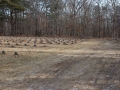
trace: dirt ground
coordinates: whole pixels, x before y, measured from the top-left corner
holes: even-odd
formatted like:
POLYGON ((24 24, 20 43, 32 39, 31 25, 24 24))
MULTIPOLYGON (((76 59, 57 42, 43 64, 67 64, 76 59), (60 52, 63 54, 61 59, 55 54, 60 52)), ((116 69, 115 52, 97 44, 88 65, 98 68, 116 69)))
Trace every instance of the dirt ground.
POLYGON ((104 39, 79 39, 57 38, 53 38, 41 37, 43 38, 35 37, 37 38, 29 37, 0 37, 0 90, 120 90, 120 41, 104 39), (14 55, 14 51, 18 53, 18 55, 14 55), (5 54, 1 53, 5 50, 5 54))

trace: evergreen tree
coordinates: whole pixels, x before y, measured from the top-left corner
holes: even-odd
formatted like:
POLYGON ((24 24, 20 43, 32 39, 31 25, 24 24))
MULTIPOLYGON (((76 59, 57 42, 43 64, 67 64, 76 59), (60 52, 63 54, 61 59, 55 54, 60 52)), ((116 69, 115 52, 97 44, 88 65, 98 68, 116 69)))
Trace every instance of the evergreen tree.
MULTIPOLYGON (((7 16, 7 21, 9 19, 11 26, 11 35, 15 35, 16 29, 16 23, 17 17, 17 13, 25 10, 25 9, 22 5, 22 0, 1 0, 0 3, 0 12, 1 10, 0 14, 1 12, 0 16, 0 20, 1 18, 3 23, 6 18, 7 16), (10 13, 9 15, 4 14, 7 13, 7 14, 10 13)), ((3 25, 5 24, 1 24, 3 25)))

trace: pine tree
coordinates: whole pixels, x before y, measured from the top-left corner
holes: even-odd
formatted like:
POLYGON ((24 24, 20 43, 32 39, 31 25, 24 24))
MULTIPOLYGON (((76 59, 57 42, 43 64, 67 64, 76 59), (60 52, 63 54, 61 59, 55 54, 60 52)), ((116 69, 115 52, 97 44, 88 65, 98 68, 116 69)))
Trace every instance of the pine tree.
POLYGON ((20 0, 0 0, 0 7, 2 7, 6 6, 13 9, 24 10, 24 9, 25 8, 20 5, 18 4, 22 1, 20 0))
POLYGON ((1 15, 0 13, 1 18, 0 19, 2 19, 4 22, 6 16, 5 15, 3 12, 3 11, 10 12, 10 15, 8 15, 11 26, 11 35, 15 35, 16 33, 15 34, 16 30, 16 26, 17 14, 18 13, 25 10, 25 9, 22 4, 22 0, 1 0, 0 3, 0 9, 1 13, 0 11, 1 15), (7 9, 7 10, 6 11, 6 9, 7 9), (3 14, 4 14, 4 15, 3 16, 3 14))

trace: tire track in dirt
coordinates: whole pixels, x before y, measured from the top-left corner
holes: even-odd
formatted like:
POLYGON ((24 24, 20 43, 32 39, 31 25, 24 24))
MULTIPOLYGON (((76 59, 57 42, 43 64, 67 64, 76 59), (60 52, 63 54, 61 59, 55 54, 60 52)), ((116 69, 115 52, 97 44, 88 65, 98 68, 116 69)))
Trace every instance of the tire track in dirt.
POLYGON ((105 49, 104 56, 103 56, 103 59, 101 59, 97 62, 97 64, 98 65, 96 69, 96 72, 95 72, 95 81, 94 81, 94 86, 95 86, 101 90, 105 89, 105 90, 119 90, 118 88, 120 88, 117 84, 119 83, 117 80, 119 78, 115 79, 116 76, 118 76, 117 74, 119 73, 119 71, 116 73, 117 68, 120 67, 120 63, 119 63, 120 61, 118 60, 118 58, 114 58, 115 55, 119 53, 115 51, 114 50, 112 51, 113 55, 109 55, 109 58, 108 58, 106 60, 105 55, 107 55, 107 53, 111 53, 109 51, 111 48, 115 47, 115 45, 111 45, 108 47, 108 45, 106 45, 103 49, 105 49), (117 60, 117 63, 116 63, 116 60, 117 60), (116 81, 116 83, 113 82, 116 81), (117 63, 119 63, 118 65, 117 63), (111 82, 109 83, 109 82, 111 82), (110 84, 110 83, 112 83, 110 84), (104 84, 104 85, 103 85, 104 84), (116 85, 115 84, 116 84, 116 85))
MULTIPOLYGON (((87 59, 91 57, 91 55, 93 55, 97 54, 95 50, 94 54, 92 53, 91 53, 87 56, 84 54, 82 54, 86 56, 83 56, 83 58, 78 57, 74 57, 74 53, 73 55, 70 55, 70 58, 69 56, 69 54, 67 55, 69 58, 70 59, 63 60, 65 61, 57 62, 57 63, 52 65, 53 68, 58 68, 52 71, 55 75, 55 77, 49 82, 53 82, 52 83, 59 81, 57 80, 60 80, 60 77, 59 76, 63 77, 61 76, 64 75, 64 72, 70 70, 68 69, 72 70, 70 69, 77 64, 82 63, 82 64, 85 63, 83 64, 88 65, 89 61, 88 63, 89 59, 87 59), (84 59, 82 61, 78 60, 74 60, 77 58, 84 59), (72 60, 71 57, 73 58, 72 60)), ((82 71, 86 69, 90 67, 89 66, 85 66, 87 67, 84 67, 84 69, 80 71, 82 72, 84 72, 82 71)), ((87 73, 85 73, 80 76, 83 76, 85 74, 87 73)), ((73 78, 69 79, 72 80, 72 79, 73 78)), ((73 80, 75 79, 74 77, 73 80)), ((102 59, 101 57, 100 59, 102 59)))

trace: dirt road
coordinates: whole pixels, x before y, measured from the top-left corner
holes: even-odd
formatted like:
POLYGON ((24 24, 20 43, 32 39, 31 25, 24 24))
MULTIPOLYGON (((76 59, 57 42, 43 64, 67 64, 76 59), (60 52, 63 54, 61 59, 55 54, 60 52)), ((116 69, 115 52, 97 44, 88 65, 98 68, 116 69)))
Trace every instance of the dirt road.
POLYGON ((32 49, 28 48, 27 49, 28 51, 23 53, 24 52, 20 51, 22 49, 17 48, 17 49, 21 54, 18 56, 11 55, 10 51, 13 50, 11 49, 16 50, 16 48, 7 48, 9 52, 5 55, 1 55, 0 58, 0 86, 0 90, 120 90, 120 42, 107 40, 85 40, 81 41, 81 40, 76 43, 77 44, 64 46, 60 45, 52 46, 47 46, 38 50, 38 48, 37 47, 32 49), (29 50, 32 52, 28 52, 29 50))

